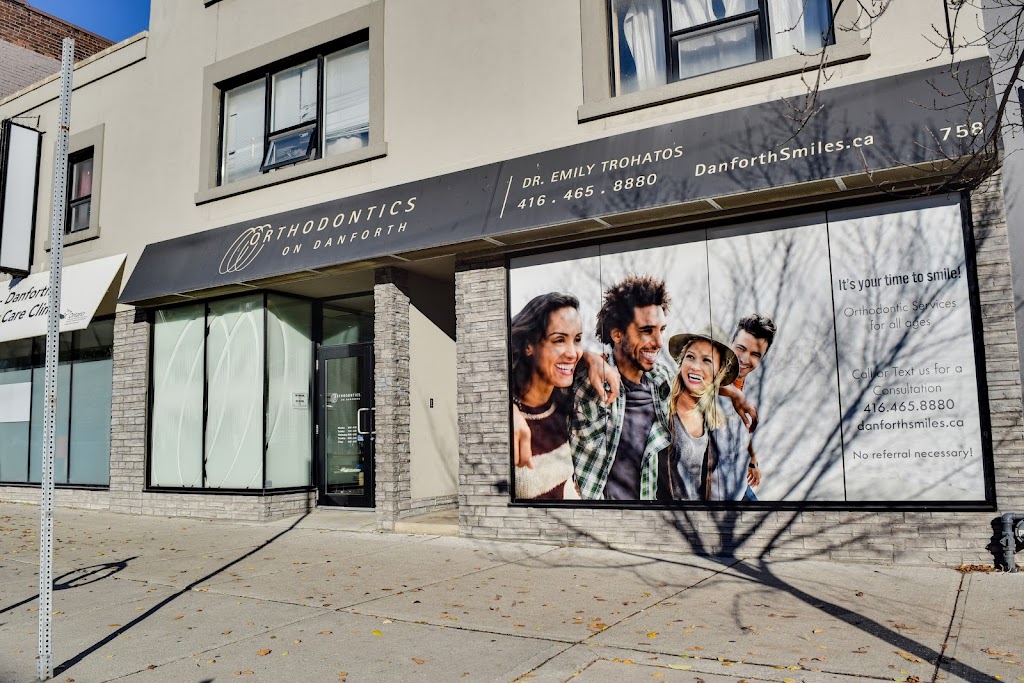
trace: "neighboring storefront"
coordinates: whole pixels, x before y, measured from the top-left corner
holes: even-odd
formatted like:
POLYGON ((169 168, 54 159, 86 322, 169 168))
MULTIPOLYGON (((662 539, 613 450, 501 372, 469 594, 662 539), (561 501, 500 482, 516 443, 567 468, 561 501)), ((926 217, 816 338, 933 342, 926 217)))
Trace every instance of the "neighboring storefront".
MULTIPOLYGON (((62 297, 57 385, 58 399, 55 427, 55 481, 58 486, 101 492, 108 486, 113 376, 113 306, 125 257, 121 255, 70 266, 63 272, 66 294, 62 297)), ((0 485, 32 485, 40 482, 42 450, 45 340, 47 308, 48 272, 4 283, 0 297, 0 485)))

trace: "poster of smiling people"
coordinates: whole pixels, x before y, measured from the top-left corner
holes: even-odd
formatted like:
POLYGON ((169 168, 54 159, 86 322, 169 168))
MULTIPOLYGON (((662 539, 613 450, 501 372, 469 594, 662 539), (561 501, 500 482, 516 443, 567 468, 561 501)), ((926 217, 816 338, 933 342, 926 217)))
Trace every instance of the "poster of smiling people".
POLYGON ((980 402, 965 233, 958 197, 844 209, 749 224, 686 231, 512 258, 509 274, 511 435, 510 466, 514 501, 535 503, 617 501, 628 505, 776 501, 811 503, 980 503, 988 499, 984 414, 980 402))

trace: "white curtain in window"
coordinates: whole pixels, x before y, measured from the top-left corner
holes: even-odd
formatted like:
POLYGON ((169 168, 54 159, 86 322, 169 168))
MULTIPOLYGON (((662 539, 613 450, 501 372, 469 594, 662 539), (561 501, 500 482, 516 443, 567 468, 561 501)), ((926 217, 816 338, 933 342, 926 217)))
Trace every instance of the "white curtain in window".
POLYGON ((672 30, 676 31, 701 25, 758 9, 757 0, 671 0, 672 30))
POLYGON ((711 33, 703 33, 692 38, 684 38, 677 43, 679 58, 679 77, 683 79, 751 63, 757 60, 754 26, 753 22, 742 22, 711 33))
POLYGON ((823 34, 829 23, 831 8, 829 0, 767 0, 772 30, 772 55, 776 58, 794 54, 814 53, 824 45, 823 34))
POLYGON ((224 114, 224 127, 222 180, 225 184, 258 174, 263 157, 265 93, 265 80, 260 80, 235 88, 225 93, 224 114))
POLYGON ((285 70, 273 75, 271 132, 277 131, 317 119, 317 65, 315 59, 300 65, 285 70))
POLYGON ((368 144, 369 130, 369 46, 367 41, 332 54, 325 58, 324 154, 332 154, 362 147, 368 144))
POLYGON ((666 84, 665 43, 662 8, 660 0, 632 0, 623 6, 622 31, 635 65, 635 86, 624 87, 624 91, 642 90, 666 84))

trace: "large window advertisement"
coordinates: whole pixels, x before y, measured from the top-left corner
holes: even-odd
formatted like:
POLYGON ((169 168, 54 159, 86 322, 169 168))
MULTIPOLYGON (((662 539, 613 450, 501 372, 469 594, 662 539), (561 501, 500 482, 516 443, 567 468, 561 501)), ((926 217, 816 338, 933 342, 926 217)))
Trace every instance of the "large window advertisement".
POLYGON ((847 209, 734 227, 722 227, 512 259, 509 281, 513 498, 518 502, 597 501, 755 505, 757 501, 800 504, 979 505, 988 502, 986 416, 981 406, 963 217, 957 197, 847 209))

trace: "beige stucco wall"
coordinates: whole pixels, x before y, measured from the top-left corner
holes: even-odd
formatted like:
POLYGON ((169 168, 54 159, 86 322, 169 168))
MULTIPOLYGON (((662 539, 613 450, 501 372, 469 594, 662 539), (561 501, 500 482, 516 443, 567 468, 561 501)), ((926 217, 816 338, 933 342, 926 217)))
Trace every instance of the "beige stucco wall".
POLYGON ((410 437, 411 447, 410 462, 411 496, 413 500, 457 494, 458 477, 458 446, 455 341, 413 305, 409 307, 410 355, 410 437))
MULTIPOLYGON (((72 133, 105 124, 100 239, 69 246, 64 257, 69 264, 115 253, 127 252, 126 279, 148 243, 416 179, 657 124, 807 92, 806 78, 796 75, 580 123, 577 110, 583 102, 582 49, 580 0, 384 0, 384 132, 386 157, 199 205, 195 201, 199 172, 203 69, 211 64, 366 4, 363 0, 305 0, 284 5, 278 0, 225 0, 205 8, 201 2, 154 0, 149 34, 126 42, 78 67, 72 110, 72 133)), ((872 29, 858 32, 858 40, 869 40, 870 57, 828 70, 827 88, 934 65, 942 56, 932 27, 946 24, 941 3, 893 2, 872 29)), ((36 234, 48 233, 58 83, 53 80, 0 103, 0 119, 18 115, 39 116, 44 139, 36 234)), ((978 37, 980 22, 967 5, 959 10, 957 32, 964 43, 978 37)), ((47 268, 42 238, 37 241, 34 271, 47 268)), ((958 51, 958 60, 986 54, 981 46, 958 51)))

